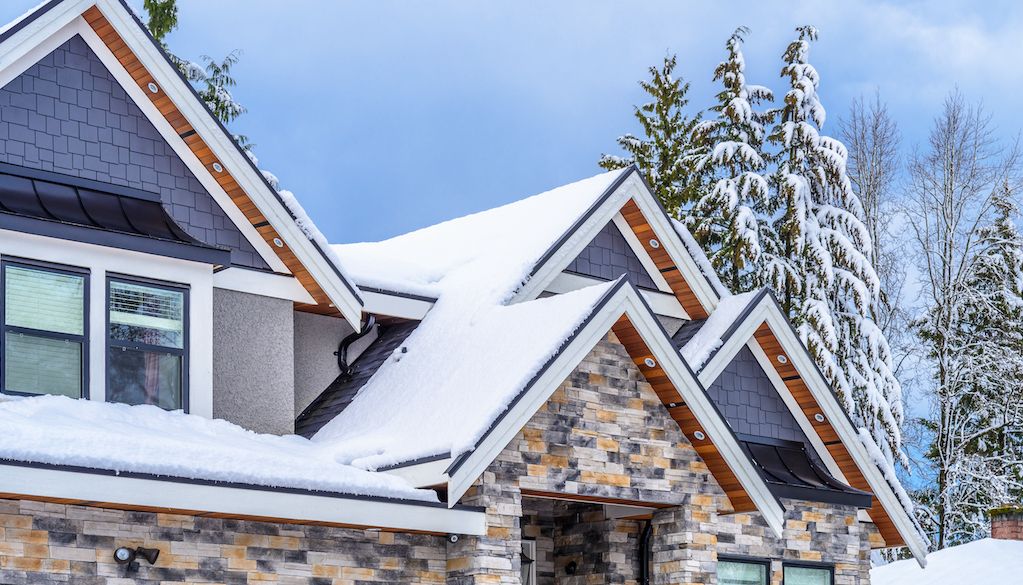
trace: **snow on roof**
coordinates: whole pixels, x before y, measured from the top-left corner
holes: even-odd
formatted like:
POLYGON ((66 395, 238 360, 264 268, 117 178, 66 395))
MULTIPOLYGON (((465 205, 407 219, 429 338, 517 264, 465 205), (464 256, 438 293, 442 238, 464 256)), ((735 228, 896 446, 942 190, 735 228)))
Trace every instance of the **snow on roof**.
POLYGON ((61 396, 13 397, 2 396, 0 400, 0 428, 4 431, 0 445, 0 459, 225 482, 272 487, 283 487, 426 501, 438 501, 433 491, 414 489, 402 479, 386 474, 369 472, 337 463, 325 448, 300 437, 258 434, 223 420, 212 420, 178 411, 169 412, 154 406, 134 406, 86 400, 75 400, 61 396))
POLYGON ((965 544, 928 553, 926 569, 920 567, 916 560, 908 559, 873 568, 870 575, 872 585, 959 585, 971 583, 995 584, 1004 583, 1018 583, 1023 577, 1023 541, 986 538, 965 544))
POLYGON ((406 293, 438 297, 445 288, 445 280, 459 272, 468 275, 478 283, 486 283, 486 295, 501 301, 526 279, 537 261, 614 182, 628 169, 601 174, 499 207, 451 220, 379 242, 337 245, 333 247, 348 271, 359 285, 406 293))
POLYGON ((685 225, 676 219, 671 219, 672 225, 682 241, 686 249, 697 265, 700 271, 708 281, 719 297, 726 297, 731 295, 730 291, 720 280, 719 276, 702 248, 685 225))
POLYGON ((372 377, 345 410, 313 436, 313 442, 333 449, 339 461, 371 470, 419 458, 450 453, 453 457, 471 450, 499 416, 590 315, 597 304, 617 284, 613 282, 589 287, 569 293, 511 305, 474 303, 474 288, 444 293, 421 324, 372 377))
POLYGON ((682 356, 694 372, 699 371, 707 361, 723 343, 722 337, 751 302, 759 295, 761 291, 752 291, 722 298, 714 312, 708 317, 698 331, 680 350, 682 356))
POLYGON ((32 15, 40 9, 51 2, 51 0, 43 0, 26 11, 18 17, 4 25, 0 27, 0 35, 2 35, 13 28, 32 15))

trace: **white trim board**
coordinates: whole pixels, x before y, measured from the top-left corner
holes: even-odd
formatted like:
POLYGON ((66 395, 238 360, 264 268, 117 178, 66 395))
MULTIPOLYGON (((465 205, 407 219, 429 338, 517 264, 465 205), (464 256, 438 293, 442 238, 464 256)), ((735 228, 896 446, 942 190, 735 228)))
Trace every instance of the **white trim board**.
POLYGON ((421 505, 394 500, 333 497, 312 492, 300 493, 223 485, 209 485, 166 480, 101 474, 60 469, 2 465, 0 469, 0 493, 40 498, 65 499, 128 506, 136 506, 239 516, 276 518, 298 522, 321 522, 374 528, 474 535, 481 535, 486 533, 486 514, 480 511, 421 505))
POLYGON ((623 215, 620 212, 614 215, 613 221, 616 227, 628 244, 630 248, 640 261, 647 273, 661 292, 669 294, 673 294, 670 286, 645 250, 637 237, 623 215))
POLYGON ((229 290, 289 300, 300 303, 315 304, 315 300, 311 296, 295 277, 285 274, 270 273, 238 267, 230 267, 214 273, 213 278, 214 287, 229 290))
MULTIPOLYGON (((890 485, 861 442, 847 414, 818 369, 809 353, 798 338, 773 297, 764 294, 750 311, 746 311, 742 321, 699 373, 699 379, 706 387, 713 383, 740 349, 750 341, 759 327, 766 323, 783 348, 786 356, 798 372, 826 418, 841 439, 856 465, 867 481, 871 491, 881 504, 915 558, 922 567, 926 564, 927 545, 917 531, 915 525, 890 485)), ((779 389, 779 394, 806 433, 802 419, 807 418, 783 382, 779 389)), ((816 430, 811 426, 806 434, 825 463, 834 463, 816 430)), ((771 359, 760 349, 760 353, 770 365, 771 359)), ((772 364, 767 370, 777 375, 772 364)), ((835 475, 845 482, 845 475, 835 475)))
MULTIPOLYGON (((686 312, 676 297, 672 293, 667 293, 638 289, 640 293, 650 306, 655 314, 681 319, 690 320, 690 316, 686 312)), ((569 272, 561 272, 544 291, 556 294, 561 294, 604 283, 605 281, 569 272)))
POLYGON ((411 298, 401 295, 360 288, 359 292, 364 302, 363 310, 368 313, 414 320, 422 320, 433 306, 433 302, 425 300, 411 298))
POLYGON ((719 414, 706 392, 684 363, 634 286, 626 282, 605 301, 602 307, 590 317, 572 340, 512 406, 450 477, 448 484, 449 503, 457 502, 461 497, 535 413, 548 399, 622 315, 626 315, 677 390, 703 428, 708 440, 712 440, 731 470, 775 534, 781 538, 784 524, 784 511, 744 452, 725 421, 719 414))

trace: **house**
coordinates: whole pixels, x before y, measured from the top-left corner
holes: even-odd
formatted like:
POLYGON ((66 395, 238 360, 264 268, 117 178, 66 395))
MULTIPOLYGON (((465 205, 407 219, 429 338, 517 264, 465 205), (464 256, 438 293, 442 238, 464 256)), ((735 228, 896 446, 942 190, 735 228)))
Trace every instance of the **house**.
POLYGON ((867 435, 858 433, 768 291, 731 295, 717 280, 684 226, 668 218, 635 168, 605 173, 510 204, 376 243, 329 245, 291 193, 277 191, 208 111, 126 5, 118 0, 50 0, 0 31, 0 356, 0 583, 720 583, 868 584, 871 549, 906 546, 922 566, 927 551, 897 480, 867 435))
POLYGON ((994 510, 990 512, 991 530, 990 537, 935 551, 929 557, 928 569, 925 571, 910 559, 897 561, 877 567, 871 571, 872 582, 876 585, 954 585, 965 583, 1010 583, 1023 581, 1023 507, 1011 506, 994 510))

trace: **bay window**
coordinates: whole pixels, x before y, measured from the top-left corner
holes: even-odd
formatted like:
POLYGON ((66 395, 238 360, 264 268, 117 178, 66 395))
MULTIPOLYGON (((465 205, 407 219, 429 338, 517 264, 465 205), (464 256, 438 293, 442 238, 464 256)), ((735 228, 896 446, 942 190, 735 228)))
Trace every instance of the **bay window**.
POLYGON ((0 387, 4 392, 25 395, 53 394, 79 398, 87 396, 87 333, 88 275, 87 271, 47 264, 4 259, 0 264, 0 287, 2 291, 3 319, 0 329, 0 344, 3 358, 0 370, 0 387))
POLYGON ((188 289, 182 287, 121 277, 110 277, 107 283, 107 378, 106 395, 108 401, 130 404, 151 404, 167 409, 187 409, 187 333, 188 289))

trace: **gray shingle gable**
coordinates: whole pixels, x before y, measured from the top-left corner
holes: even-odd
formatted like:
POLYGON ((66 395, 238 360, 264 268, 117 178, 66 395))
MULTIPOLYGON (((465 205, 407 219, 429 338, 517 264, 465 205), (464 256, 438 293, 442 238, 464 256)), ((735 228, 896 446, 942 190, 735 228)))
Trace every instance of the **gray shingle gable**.
POLYGON ((250 243, 127 94, 80 36, 75 36, 0 89, 0 161, 158 193, 169 214, 191 236, 205 243, 231 249, 231 264, 260 269, 269 268, 250 243))
POLYGON ((612 280, 624 274, 638 287, 656 290, 657 286, 616 225, 612 222, 607 223, 579 255, 565 270, 571 272, 604 280, 612 280))

